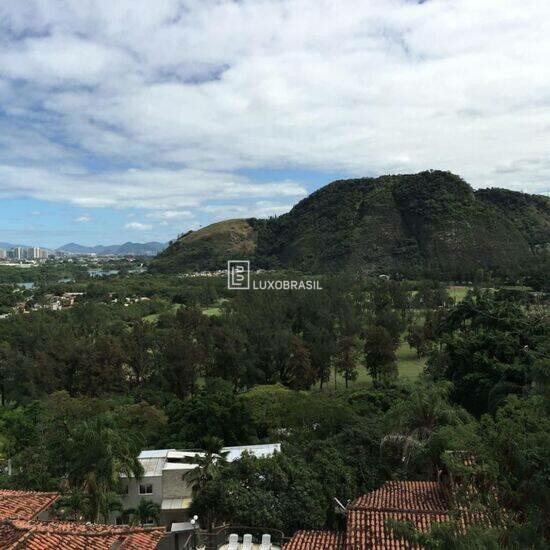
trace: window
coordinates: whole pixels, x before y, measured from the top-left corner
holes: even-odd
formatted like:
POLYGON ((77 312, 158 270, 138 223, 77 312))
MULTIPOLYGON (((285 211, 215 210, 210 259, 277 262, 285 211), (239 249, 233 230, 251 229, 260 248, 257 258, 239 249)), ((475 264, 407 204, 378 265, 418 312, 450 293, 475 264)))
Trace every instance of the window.
POLYGON ((142 495, 148 495, 153 494, 153 488, 152 484, 140 484, 139 487, 139 494, 142 495))

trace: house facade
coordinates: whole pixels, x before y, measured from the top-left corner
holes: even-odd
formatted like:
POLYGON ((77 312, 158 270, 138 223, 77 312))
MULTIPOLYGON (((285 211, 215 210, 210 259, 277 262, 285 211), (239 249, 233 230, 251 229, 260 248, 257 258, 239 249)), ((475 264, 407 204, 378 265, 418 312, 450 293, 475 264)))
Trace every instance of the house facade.
MULTIPOLYGON (((123 491, 121 497, 123 510, 135 509, 142 499, 151 501, 159 505, 160 509, 159 523, 169 527, 174 523, 188 522, 190 518, 189 510, 192 502, 192 479, 188 474, 198 467, 193 461, 196 456, 203 455, 200 451, 168 449, 142 451, 138 457, 144 471, 143 475, 140 479, 121 477, 123 491)), ((227 447, 221 449, 222 454, 229 463, 242 457, 244 453, 260 458, 270 456, 281 450, 280 444, 263 444, 227 447)), ((128 517, 119 512, 114 512, 111 517, 112 523, 121 524, 128 523, 128 517)))
MULTIPOLYGON (((169 525, 175 522, 183 522, 189 520, 189 510, 192 499, 192 484, 186 480, 186 474, 193 470, 198 466, 191 462, 198 453, 191 451, 180 451, 173 449, 156 450, 142 451, 138 458, 144 470, 143 476, 139 479, 121 476, 122 490, 121 499, 124 510, 137 508, 142 499, 152 501, 160 506, 160 525, 169 525)), ((123 524, 128 522, 128 518, 116 511, 112 516, 113 523, 123 524)), ((149 522, 153 523, 151 517, 149 522)))

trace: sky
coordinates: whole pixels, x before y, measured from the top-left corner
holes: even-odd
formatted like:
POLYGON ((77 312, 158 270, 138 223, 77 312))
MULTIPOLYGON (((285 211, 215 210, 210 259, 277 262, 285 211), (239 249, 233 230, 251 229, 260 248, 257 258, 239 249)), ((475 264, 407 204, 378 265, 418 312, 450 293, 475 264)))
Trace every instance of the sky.
POLYGON ((166 240, 221 219, 282 214, 312 191, 335 179, 440 169, 457 172, 475 188, 496 186, 533 193, 550 193, 550 32, 550 2, 535 0, 216 0, 1 0, 0 5, 0 241, 54 247, 73 241, 87 245, 166 240))

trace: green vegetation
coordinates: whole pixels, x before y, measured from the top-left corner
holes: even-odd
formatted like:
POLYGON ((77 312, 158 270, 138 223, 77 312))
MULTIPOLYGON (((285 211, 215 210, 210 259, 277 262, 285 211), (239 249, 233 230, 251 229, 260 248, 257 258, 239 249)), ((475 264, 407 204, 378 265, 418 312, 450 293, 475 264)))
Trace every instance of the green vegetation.
POLYGON ((527 275, 538 285, 543 284, 543 273, 549 262, 546 245, 550 240, 550 198, 496 189, 475 191, 459 177, 447 172, 430 171, 417 174, 337 181, 320 189, 296 205, 288 214, 267 220, 232 220, 221 222, 181 237, 153 261, 152 268, 164 272, 175 272, 225 268, 228 259, 247 258, 258 268, 292 268, 311 273, 320 273, 347 268, 368 272, 399 274, 409 277, 426 276, 448 280, 475 280, 479 272, 491 272, 499 276, 515 278, 521 273, 527 275))
POLYGON ((167 272, 213 270, 225 268, 228 259, 239 259, 248 257, 253 254, 256 247, 256 240, 257 236, 248 221, 236 219, 215 223, 197 231, 191 231, 181 236, 175 241, 170 243, 169 249, 162 252, 154 258, 153 265, 157 270, 167 272))
MULTIPOLYGON (((479 484, 479 495, 465 495, 459 506, 494 518, 493 529, 479 528, 475 540, 494 541, 503 548, 543 548, 549 539, 550 389, 550 329, 548 295, 513 284, 504 288, 458 287, 428 280, 402 281, 344 272, 321 277, 323 291, 226 291, 224 277, 181 277, 159 274, 123 274, 107 279, 70 283, 86 292, 70 309, 14 314, 0 322, 0 459, 11 459, 13 475, 0 475, 2 487, 63 491, 56 514, 71 521, 104 521, 114 509, 135 523, 156 519, 159 510, 145 499, 134 510, 120 510, 118 472, 140 474, 136 454, 143 448, 200 448, 207 451, 189 480, 194 484, 193 510, 207 528, 224 522, 282 529, 288 536, 298 529, 336 528, 340 519, 334 508, 334 497, 344 502, 394 479, 437 479, 443 470, 479 484), (282 453, 260 460, 249 456, 228 464, 216 455, 222 445, 282 442, 282 453), (475 456, 469 465, 455 457, 475 456)), ((466 547, 474 535, 439 525, 426 534, 408 530, 403 536, 432 548, 466 547)), ((48 293, 53 286, 46 283, 33 293, 48 293)), ((497 287, 492 278, 482 286, 497 287)))

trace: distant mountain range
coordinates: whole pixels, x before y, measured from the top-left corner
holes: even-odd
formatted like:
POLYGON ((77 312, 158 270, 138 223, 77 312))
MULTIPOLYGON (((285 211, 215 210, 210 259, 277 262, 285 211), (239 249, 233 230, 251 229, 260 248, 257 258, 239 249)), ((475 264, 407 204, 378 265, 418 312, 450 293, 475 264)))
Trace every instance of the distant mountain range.
POLYGON ((27 245, 16 244, 4 242, 0 242, 0 249, 7 250, 17 247, 29 248, 28 247, 27 245))
POLYGON ((58 248, 57 251, 75 254, 119 255, 118 256, 128 255, 153 256, 166 248, 167 244, 153 241, 145 243, 136 243, 128 242, 118 245, 107 245, 85 246, 75 243, 69 243, 58 248))
POLYGON ((480 269, 509 274, 519 273, 550 250, 550 198, 495 188, 475 190, 457 175, 442 171, 428 171, 417 174, 396 175, 336 181, 320 189, 301 201, 288 213, 276 218, 227 220, 187 233, 174 241, 153 260, 152 270, 174 272, 224 268, 228 259, 249 259, 254 267, 292 268, 315 273, 348 269, 370 272, 441 276, 460 280, 471 277, 480 269))

